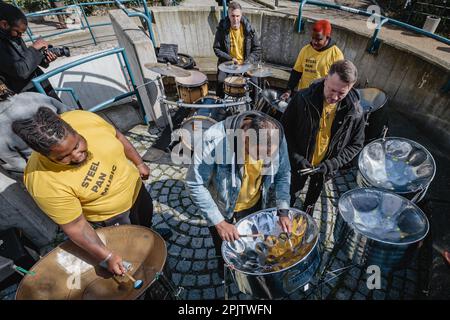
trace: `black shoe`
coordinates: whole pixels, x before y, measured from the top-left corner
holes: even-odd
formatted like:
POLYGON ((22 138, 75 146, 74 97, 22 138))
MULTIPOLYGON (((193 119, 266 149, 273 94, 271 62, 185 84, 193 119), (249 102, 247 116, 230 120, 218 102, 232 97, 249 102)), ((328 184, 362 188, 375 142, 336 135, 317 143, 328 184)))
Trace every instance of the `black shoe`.
POLYGON ((153 231, 155 231, 166 241, 168 241, 170 239, 173 234, 173 233, 170 229, 166 228, 160 228, 153 231))

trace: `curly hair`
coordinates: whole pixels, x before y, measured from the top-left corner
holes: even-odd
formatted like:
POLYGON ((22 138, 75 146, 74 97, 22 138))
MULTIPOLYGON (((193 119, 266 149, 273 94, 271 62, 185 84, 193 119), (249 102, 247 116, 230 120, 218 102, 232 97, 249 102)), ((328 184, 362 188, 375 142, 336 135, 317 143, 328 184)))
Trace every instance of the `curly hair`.
POLYGON ((6 20, 7 22, 10 26, 15 26, 20 22, 22 22, 27 23, 27 19, 25 15, 20 9, 13 5, 0 1, 0 20, 6 20))
POLYGON ((70 134, 76 134, 75 130, 70 125, 60 118, 57 114, 47 107, 40 107, 33 117, 23 120, 17 120, 12 123, 12 131, 26 142, 30 148, 47 157, 50 153, 52 146, 60 143, 70 134))

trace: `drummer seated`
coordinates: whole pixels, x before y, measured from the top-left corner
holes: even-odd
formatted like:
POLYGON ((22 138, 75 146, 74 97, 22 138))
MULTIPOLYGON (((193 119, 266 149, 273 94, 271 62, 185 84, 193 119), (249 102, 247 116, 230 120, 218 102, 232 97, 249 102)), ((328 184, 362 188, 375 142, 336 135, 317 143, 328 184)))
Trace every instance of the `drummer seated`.
MULTIPOLYGON (((40 107, 31 119, 14 121, 12 125, 12 130, 34 150, 29 159, 24 172, 24 181, 26 188, 42 211, 58 224, 72 241, 91 255, 111 272, 117 274, 122 274, 125 270, 120 256, 108 248, 100 239, 92 226, 103 227, 119 224, 133 224, 151 227, 153 210, 152 198, 141 181, 149 178, 149 169, 130 142, 110 124, 94 113, 80 110, 70 111, 59 116, 47 107, 40 107)), ((164 230, 166 236, 169 230, 164 230)))
MULTIPOLYGON (((239 233, 233 223, 238 221, 250 214, 268 206, 269 202, 269 190, 272 186, 275 190, 276 202, 281 225, 284 230, 290 232, 293 225, 288 217, 289 201, 290 167, 288 158, 286 142, 282 132, 281 125, 274 119, 262 113, 255 111, 249 111, 229 117, 225 120, 214 125, 205 132, 201 152, 194 152, 193 162, 189 168, 186 179, 186 186, 190 193, 192 200, 209 223, 209 228, 214 244, 217 256, 221 258, 221 247, 222 241, 233 241, 239 239, 239 233)), ((220 258, 219 275, 223 275, 224 260, 220 258)))
POLYGON ((296 192, 302 190, 309 176, 303 173, 315 169, 311 177, 303 207, 304 211, 315 204, 321 192, 325 180, 331 178, 334 173, 348 163, 360 152, 364 144, 364 133, 365 123, 358 93, 353 87, 357 80, 357 70, 353 63, 348 60, 340 60, 333 64, 326 78, 314 83, 308 88, 301 90, 293 97, 281 119, 282 124, 284 128, 289 151, 290 162, 292 167, 291 186, 291 207, 295 204, 296 192))
POLYGON ((327 20, 319 20, 313 24, 311 42, 301 49, 290 75, 287 86, 287 91, 280 97, 282 100, 286 100, 291 97, 294 91, 307 88, 316 80, 323 78, 327 75, 332 64, 337 61, 345 59, 341 50, 337 47, 336 43, 331 37, 332 28, 330 22, 327 20))
MULTIPOLYGON (((242 6, 238 3, 234 1, 228 5, 228 16, 222 19, 219 23, 215 36, 213 47, 215 53, 218 58, 218 64, 229 61, 232 61, 237 64, 251 63, 255 63, 259 61, 261 57, 261 47, 259 38, 255 30, 248 19, 242 15, 242 6)), ((227 74, 219 70, 217 70, 217 84, 216 95, 224 99, 224 91, 223 84, 227 74)))

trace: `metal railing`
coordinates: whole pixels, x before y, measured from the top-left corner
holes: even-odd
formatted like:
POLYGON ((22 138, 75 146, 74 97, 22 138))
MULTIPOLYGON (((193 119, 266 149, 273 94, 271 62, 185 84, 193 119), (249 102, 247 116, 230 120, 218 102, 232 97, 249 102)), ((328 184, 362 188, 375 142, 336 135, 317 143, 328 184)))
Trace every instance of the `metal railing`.
MULTIPOLYGON (((64 15, 68 15, 77 14, 81 24, 79 28, 72 28, 65 30, 60 30, 42 35, 36 36, 29 26, 27 30, 28 39, 24 39, 27 42, 33 41, 38 38, 47 38, 82 30, 88 30, 94 44, 97 45, 97 41, 92 28, 112 25, 109 23, 102 23, 94 24, 90 23, 87 17, 85 9, 86 6, 108 5, 112 4, 116 5, 126 13, 130 17, 138 16, 142 18, 146 21, 152 43, 155 47, 155 39, 152 28, 152 22, 151 15, 145 0, 123 0, 97 1, 81 3, 75 0, 73 4, 26 14, 27 18, 64 15), (144 9, 144 13, 136 12, 130 12, 125 6, 126 3, 135 3, 138 5, 143 5, 144 9)), ((16 0, 12 0, 12 2, 15 6, 19 7, 16 0)))
MULTIPOLYGON (((39 93, 46 94, 44 89, 41 83, 46 80, 65 71, 94 60, 100 59, 107 56, 116 55, 118 59, 122 71, 127 70, 129 79, 124 72, 125 81, 131 85, 130 91, 121 94, 102 102, 87 110, 93 112, 99 111, 107 108, 116 102, 135 95, 145 121, 148 125, 148 120, 144 110, 142 100, 128 61, 124 48, 116 48, 111 50, 110 50, 79 59, 59 67, 33 79, 32 82, 39 93)), ((81 106, 80 102, 75 92, 72 88, 56 88, 55 91, 66 91, 70 93, 80 108, 81 106)))
POLYGON ((379 14, 353 8, 345 6, 328 3, 312 0, 291 0, 295 2, 300 2, 298 14, 298 26, 297 31, 301 33, 302 27, 302 20, 303 8, 305 4, 313 5, 325 8, 331 8, 351 13, 365 16, 374 18, 378 21, 377 25, 372 36, 370 45, 368 49, 368 53, 374 53, 378 50, 380 43, 378 37, 382 26, 386 23, 392 24, 400 27, 434 39, 444 43, 450 46, 450 39, 432 33, 400 21, 383 16, 379 14))

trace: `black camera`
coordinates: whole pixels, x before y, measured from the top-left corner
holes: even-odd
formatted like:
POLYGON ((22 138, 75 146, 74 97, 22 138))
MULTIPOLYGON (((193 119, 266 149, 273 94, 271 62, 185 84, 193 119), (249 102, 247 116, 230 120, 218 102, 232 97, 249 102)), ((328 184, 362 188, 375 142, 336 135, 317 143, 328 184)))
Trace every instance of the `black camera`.
POLYGON ((40 49, 41 53, 44 55, 44 59, 42 65, 46 68, 48 67, 50 62, 47 60, 46 55, 47 52, 50 52, 54 54, 58 57, 64 56, 69 57, 70 55, 70 50, 69 48, 65 46, 61 47, 54 47, 51 45, 49 45, 48 48, 44 48, 46 47, 40 49))

